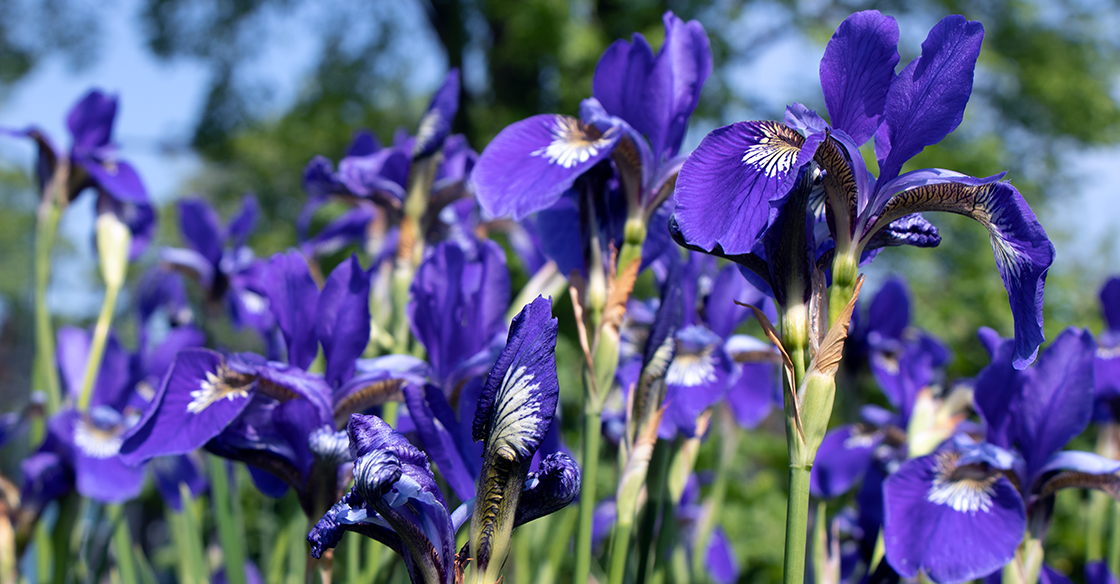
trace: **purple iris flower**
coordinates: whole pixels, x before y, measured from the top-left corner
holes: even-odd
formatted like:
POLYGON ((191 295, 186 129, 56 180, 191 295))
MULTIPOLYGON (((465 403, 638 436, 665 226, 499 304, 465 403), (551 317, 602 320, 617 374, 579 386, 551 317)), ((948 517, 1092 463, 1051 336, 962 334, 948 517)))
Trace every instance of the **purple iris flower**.
MULTIPOLYGON (((69 170, 65 186, 66 202, 71 201, 87 188, 93 187, 98 193, 97 212, 113 212, 128 226, 132 234, 130 257, 134 259, 142 253, 154 234, 155 214, 139 175, 129 163, 117 157, 116 146, 112 142, 112 129, 118 107, 117 98, 95 89, 89 91, 70 111, 67 117, 67 124, 73 142, 67 155, 69 170)), ((44 197, 51 196, 46 190, 55 177, 59 162, 63 155, 40 129, 33 126, 22 130, 2 130, 9 135, 31 138, 38 146, 37 178, 44 197)))
POLYGON ((971 217, 988 229, 1000 273, 1007 288, 1015 321, 1015 366, 1021 369, 1031 362, 1044 338, 1041 324, 1044 281, 1054 253, 1051 243, 1024 199, 1000 174, 980 179, 941 169, 925 169, 899 174, 904 164, 926 146, 937 143, 959 125, 972 88, 973 74, 983 35, 982 25, 951 15, 935 25, 923 45, 923 54, 896 74, 898 30, 896 21, 873 10, 854 14, 843 22, 828 44, 819 71, 831 125, 798 103, 787 108, 785 123, 766 121, 742 122, 720 128, 708 135, 682 168, 677 182, 675 219, 681 240, 692 247, 737 258, 764 279, 770 278, 766 245, 772 231, 789 222, 797 223, 804 207, 794 194, 806 175, 822 189, 835 261, 853 281, 858 265, 883 247, 901 245, 932 246, 940 242, 936 231, 919 213, 942 210, 971 217), (873 137, 880 170, 878 180, 869 173, 858 148, 873 137))
MULTIPOLYGON (((171 355, 183 348, 201 343, 201 333, 186 326, 172 331, 159 345, 135 354, 129 352, 110 334, 91 396, 90 408, 84 412, 67 406, 49 419, 47 437, 38 451, 22 463, 24 508, 37 515, 49 501, 75 490, 81 495, 100 502, 115 503, 127 501, 139 495, 144 483, 146 468, 152 470, 157 488, 167 503, 177 510, 181 506, 179 483, 186 483, 194 496, 207 487, 198 461, 190 457, 169 457, 157 459, 147 466, 130 466, 119 453, 123 437, 136 422, 151 396, 146 384, 152 379, 162 376, 171 355)), ((73 401, 81 391, 91 339, 88 331, 72 327, 62 327, 58 333, 58 363, 64 386, 73 401)))
POLYGON ((484 454, 478 489, 485 493, 484 504, 469 500, 452 513, 430 470, 428 457, 405 438, 375 416, 352 415, 347 430, 354 462, 354 487, 320 519, 308 536, 315 558, 338 544, 344 531, 355 531, 377 539, 402 555, 413 582, 456 582, 462 575, 462 559, 473 557, 479 570, 500 569, 509 545, 509 533, 514 527, 560 509, 572 501, 579 490, 579 468, 567 455, 558 452, 544 459, 536 472, 529 472, 529 464, 551 426, 558 398, 554 352, 557 327, 547 299, 537 298, 514 319, 507 342, 479 395, 472 431, 474 439, 483 441, 484 454), (473 513, 471 551, 455 555, 455 534, 473 513))
POLYGON ((462 135, 450 135, 450 128, 459 106, 460 78, 458 69, 452 69, 433 98, 415 136, 399 134, 392 145, 383 147, 371 133, 363 131, 356 134, 335 171, 332 161, 322 156, 315 156, 304 169, 303 186, 309 197, 297 224, 304 251, 312 255, 328 254, 354 243, 363 244, 371 254, 382 259, 392 258, 396 252, 406 197, 420 170, 419 162, 430 160, 438 152, 441 156, 429 180, 431 187, 421 226, 427 241, 443 240, 454 230, 456 217, 441 214, 448 206, 471 196, 464 183, 478 157, 462 135), (353 204, 353 208, 336 217, 312 237, 308 237, 310 223, 316 211, 333 197, 353 204))
POLYGON ((163 262, 192 276, 206 292, 209 302, 225 304, 235 327, 248 326, 266 336, 273 326, 262 279, 263 263, 257 260, 247 242, 259 216, 259 206, 254 195, 245 195, 240 208, 227 225, 223 225, 214 209, 202 199, 188 199, 178 202, 181 233, 188 248, 166 248, 160 253, 163 262))
POLYGON ((901 576, 912 577, 923 569, 937 582, 958 582, 990 574, 1011 560, 1029 525, 1031 538, 1044 539, 1056 489, 1071 487, 1099 488, 1116 492, 1120 463, 1091 453, 1061 450, 1072 438, 1083 432, 1089 421, 1092 408, 1094 341, 1089 332, 1068 328, 1042 354, 1033 369, 1015 369, 1015 340, 1000 339, 990 329, 981 333, 993 354, 992 363, 979 374, 975 383, 975 405, 986 425, 986 443, 973 443, 962 436, 942 446, 937 452, 907 461, 884 484, 885 513, 884 534, 887 561, 901 576))
MULTIPOLYGON (((692 252, 686 262, 681 262, 677 251, 669 251, 652 264, 665 293, 680 294, 681 320, 668 335, 673 349, 664 374, 666 412, 662 419, 658 435, 663 439, 671 439, 679 433, 690 438, 696 434, 696 419, 705 410, 726 399, 740 427, 755 428, 780 400, 778 353, 770 344, 746 335, 734 334, 735 329, 746 319, 749 309, 735 303, 762 306, 767 313, 774 314, 773 302, 754 287, 731 265, 717 270, 714 257, 692 252), (667 285, 671 277, 675 283, 672 288, 667 285)), ((648 302, 631 300, 621 329, 620 363, 615 377, 624 397, 603 410, 608 430, 618 436, 617 428, 625 419, 620 407, 632 387, 638 386, 652 329, 669 326, 655 318, 655 312, 663 319, 674 316, 673 312, 656 310, 665 299, 648 302)))
POLYGON ((319 291, 301 253, 275 254, 266 271, 268 303, 283 339, 287 363, 275 362, 250 353, 225 355, 202 348, 180 352, 144 415, 124 439, 122 450, 128 460, 138 462, 159 455, 191 452, 203 446, 215 454, 248 463, 256 484, 267 493, 276 495, 293 486, 309 516, 321 512, 335 495, 334 482, 340 461, 333 439, 337 420, 345 420, 349 414, 398 396, 401 382, 393 377, 394 367, 405 376, 407 368, 394 363, 359 364, 358 360, 369 339, 369 275, 354 257, 336 267, 319 291), (306 372, 322 345, 325 372, 321 375, 306 372))
MULTIPOLYGON (((582 102, 579 118, 553 114, 537 115, 508 126, 485 148, 471 177, 483 212, 492 217, 512 216, 519 221, 533 213, 552 210, 537 219, 548 223, 550 229, 540 229, 542 237, 555 239, 557 243, 544 242, 546 251, 571 252, 573 247, 560 243, 567 234, 575 243, 574 252, 581 250, 580 233, 555 232, 553 226, 557 219, 579 226, 581 231, 603 229, 602 245, 623 239, 624 224, 634 220, 643 230, 650 225, 650 250, 643 255, 654 258, 667 243, 663 230, 668 211, 658 212, 671 194, 683 157, 678 154, 688 121, 699 100, 700 90, 713 67, 707 34, 697 21, 683 22, 671 12, 664 13, 665 41, 656 54, 642 35, 634 33, 631 43, 620 39, 610 46, 600 60, 592 83, 593 97, 582 102), (603 175, 592 170, 609 159, 615 166, 603 175), (593 212, 596 222, 588 220, 593 212)), ((551 254, 565 274, 583 263, 551 254)))

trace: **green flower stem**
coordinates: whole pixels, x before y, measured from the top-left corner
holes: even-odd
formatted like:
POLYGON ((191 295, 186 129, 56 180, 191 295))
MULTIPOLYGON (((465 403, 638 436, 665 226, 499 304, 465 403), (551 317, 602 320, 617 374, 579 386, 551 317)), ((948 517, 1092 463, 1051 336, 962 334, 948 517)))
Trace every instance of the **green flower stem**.
POLYGON ((666 488, 670 460, 677 449, 678 445, 659 440, 655 446, 650 462, 646 483, 646 487, 649 499, 642 513, 638 534, 637 549, 638 562, 636 576, 636 582, 646 582, 646 575, 649 571, 649 556, 653 548, 654 534, 658 516, 666 509, 671 507, 666 506, 666 488))
POLYGON ((352 534, 346 538, 345 557, 346 580, 347 584, 357 584, 362 581, 360 577, 360 567, 359 563, 361 550, 362 539, 356 534, 352 534))
POLYGON ((224 460, 212 454, 209 458, 210 468, 210 478, 212 489, 212 502, 218 528, 226 579, 231 584, 245 584, 245 575, 244 535, 235 515, 231 497, 236 496, 231 490, 231 483, 224 460))
POLYGON ((790 492, 787 504, 784 568, 784 576, 783 583, 788 584, 804 584, 805 569, 810 473, 810 468, 791 466, 789 472, 790 492))
POLYGON ((697 528, 695 549, 702 553, 693 553, 691 569, 693 582, 708 582, 708 570, 706 564, 706 551, 713 530, 720 516, 727 491, 730 472, 738 446, 739 433, 735 427, 729 410, 723 408, 717 414, 719 429, 719 454, 712 486, 705 509, 701 517, 697 528))
POLYGON ((88 410, 92 396, 92 391, 99 373, 118 295, 120 290, 120 286, 108 285, 106 291, 89 350, 78 407, 82 411, 88 410))
POLYGON ((555 584, 558 569, 569 549, 572 534, 576 527, 578 519, 578 512, 574 509, 568 508, 553 516, 558 518, 550 527, 556 528, 552 531, 551 542, 546 559, 539 570, 535 582, 539 584, 555 584))
POLYGON ((1112 529, 1108 557, 1108 563, 1112 574, 1120 573, 1120 503, 1112 500, 1111 507, 1112 529))
POLYGON ((629 553, 629 544, 632 533, 633 525, 633 519, 628 517, 625 521, 620 517, 615 527, 611 551, 611 560, 609 584, 622 584, 625 574, 625 570, 629 553))
POLYGON ((58 226, 62 212, 62 207, 49 198, 44 200, 40 207, 37 223, 35 246, 35 321, 36 349, 34 358, 35 388, 44 390, 47 397, 45 417, 49 417, 61 404, 61 394, 59 378, 55 364, 55 340, 46 298, 51 272, 51 254, 56 239, 58 226))
POLYGON ((582 472, 579 508, 579 523, 576 547, 576 561, 573 579, 573 584, 587 584, 590 572, 593 514, 596 501, 596 491, 601 433, 601 411, 596 401, 585 396, 584 427, 581 464, 582 472))
POLYGON ((859 268, 858 255, 854 258, 846 254, 837 254, 834 259, 832 271, 833 277, 832 285, 829 290, 829 324, 834 323, 851 299, 855 292, 855 286, 859 276, 859 268))
MULTIPOLYGON (((62 584, 66 581, 66 576, 74 567, 74 559, 77 554, 71 552, 77 549, 77 545, 72 545, 74 538, 74 528, 77 523, 78 518, 82 513, 81 497, 71 492, 61 503, 58 518, 51 536, 51 546, 53 565, 53 583, 62 584)), ((39 580, 45 582, 45 578, 39 580)))
POLYGON ((1111 498, 1104 492, 1094 490, 1090 492, 1090 499, 1087 509, 1086 542, 1086 561, 1100 560, 1104 558, 1104 545, 1106 526, 1106 519, 1109 515, 1109 508, 1108 504, 1111 498))
POLYGON ((131 536, 127 520, 119 503, 108 506, 108 513, 110 521, 115 525, 112 539, 120 581, 123 584, 137 584, 137 571, 133 555, 131 536))

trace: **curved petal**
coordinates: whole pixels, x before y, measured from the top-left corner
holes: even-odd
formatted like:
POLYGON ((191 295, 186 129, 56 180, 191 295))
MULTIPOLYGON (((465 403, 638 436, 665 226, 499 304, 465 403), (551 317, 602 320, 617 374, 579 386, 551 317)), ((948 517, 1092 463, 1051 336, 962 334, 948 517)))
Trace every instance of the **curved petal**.
POLYGON ((487 215, 494 217, 512 215, 515 220, 520 220, 528 214, 551 207, 578 177, 609 156, 622 134, 621 130, 611 129, 604 133, 571 117, 548 114, 534 116, 508 126, 495 137, 481 154, 471 174, 479 204, 487 215))
POLYGON ((528 474, 517 508, 514 521, 514 528, 562 509, 574 501, 579 496, 581 481, 580 467, 570 456, 563 452, 557 451, 542 459, 537 471, 528 474))
POLYGON ((708 134, 682 167, 676 183, 674 217, 686 242, 709 251, 719 245, 727 255, 751 253, 767 228, 774 224, 801 167, 811 159, 814 153, 802 148, 806 140, 794 130, 776 121, 741 122, 720 128, 708 134))
POLYGON ((1042 306, 1046 274, 1054 259, 1054 248, 1032 210, 1020 194, 1010 183, 999 181, 1002 175, 979 179, 953 172, 932 169, 910 173, 883 187, 889 197, 876 218, 869 223, 862 237, 865 241, 878 230, 899 218, 918 212, 931 211, 951 212, 971 217, 988 229, 997 265, 1008 293, 1015 324, 1014 366, 1021 370, 1033 361, 1044 338, 1042 326, 1042 306), (897 188, 904 184, 910 187, 899 192, 897 188))
POLYGON ((874 10, 869 10, 852 14, 839 26, 827 45, 820 67, 820 79, 832 127, 845 131, 858 146, 868 141, 878 128, 899 57, 897 47, 899 36, 898 24, 893 17, 885 16, 874 10))
POLYGON ((945 18, 933 27, 922 46, 922 55, 904 68, 894 80, 887 95, 882 124, 875 135, 875 149, 880 168, 880 181, 889 181, 898 175, 904 163, 917 154, 926 146, 938 143, 959 125, 972 90, 974 72, 985 30, 981 24, 958 15, 952 15, 945 18))
POLYGON ((255 196, 251 193, 243 196, 241 205, 238 212, 230 219, 227 236, 232 239, 233 247, 241 247, 247 245, 247 240, 256 225, 260 212, 259 204, 255 196))
POLYGON ((462 502, 475 497, 475 485, 478 469, 467 462, 457 446, 457 439, 460 434, 459 425, 440 388, 430 384, 419 386, 410 384, 405 387, 403 392, 408 411, 424 450, 435 464, 452 489, 462 502))
POLYGON ((137 205, 150 205, 147 192, 136 170, 127 162, 118 160, 111 162, 107 162, 90 159, 79 159, 79 163, 89 174, 95 183, 117 201, 137 205))

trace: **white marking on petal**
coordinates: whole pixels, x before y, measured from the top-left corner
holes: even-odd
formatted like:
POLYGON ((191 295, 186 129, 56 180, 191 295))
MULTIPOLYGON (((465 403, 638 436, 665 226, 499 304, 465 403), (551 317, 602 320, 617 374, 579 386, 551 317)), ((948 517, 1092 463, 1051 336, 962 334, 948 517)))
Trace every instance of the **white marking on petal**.
POLYGON ((242 290, 239 295, 242 303, 246 310, 253 314, 260 314, 265 312, 269 308, 268 301, 260 295, 248 290, 242 290))
POLYGON ((545 157, 550 164, 557 164, 565 168, 570 168, 586 162, 597 155, 611 140, 605 135, 597 139, 592 139, 581 127, 577 120, 564 116, 556 116, 554 125, 551 131, 553 138, 548 146, 534 151, 530 155, 545 157))
POLYGON ((744 151, 742 162, 755 167, 769 177, 774 177, 778 174, 787 172, 791 169, 801 149, 783 139, 779 134, 777 125, 761 124, 758 128, 762 136, 757 143, 750 146, 744 151))
POLYGON ((416 146, 415 148, 418 152, 424 150, 435 134, 442 116, 439 111, 434 109, 423 117, 419 125, 415 142, 416 146))
POLYGON ((667 384, 689 387, 693 387, 716 381, 717 377, 712 356, 714 345, 706 345, 697 350, 685 350, 678 345, 676 353, 666 373, 666 380, 667 384))
POLYGON ((251 386, 247 383, 242 385, 232 386, 229 381, 237 380, 237 375, 221 365, 217 373, 207 371, 205 380, 200 383, 200 389, 190 392, 192 400, 187 407, 188 413, 197 414, 203 411, 214 403, 224 398, 231 401, 237 398, 247 397, 251 386))
POLYGON ((124 430, 122 426, 118 425, 108 428, 100 428, 84 416, 76 420, 74 431, 74 441, 79 450, 91 458, 106 459, 117 455, 123 442, 121 436, 124 430))
POLYGON ((957 465, 960 454, 948 452, 938 455, 938 469, 932 485, 927 494, 927 500, 936 504, 946 505, 958 512, 974 514, 978 511, 987 512, 991 509, 994 483, 997 477, 993 475, 970 476, 956 477, 957 465))
POLYGON ((493 420, 489 442, 494 445, 498 454, 504 458, 514 460, 526 455, 528 450, 523 444, 524 438, 529 437, 539 440, 538 431, 539 426, 544 420, 540 411, 539 404, 535 403, 540 382, 534 383, 535 375, 528 372, 526 366, 521 366, 516 369, 508 369, 501 386, 495 397, 493 420))
POLYGON ((867 448, 873 446, 875 441, 875 435, 856 431, 843 442, 843 447, 846 449, 867 448))

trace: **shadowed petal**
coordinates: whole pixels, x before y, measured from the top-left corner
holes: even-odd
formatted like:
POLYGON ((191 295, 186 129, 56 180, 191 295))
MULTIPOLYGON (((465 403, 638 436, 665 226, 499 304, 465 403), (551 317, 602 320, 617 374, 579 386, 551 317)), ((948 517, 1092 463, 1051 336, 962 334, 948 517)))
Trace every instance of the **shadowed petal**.
POLYGON ((1116 584, 1117 580, 1108 566, 1107 562, 1100 560, 1101 561, 1088 562, 1085 567, 1085 579, 1088 584, 1116 584))
POLYGON ((857 145, 867 142, 874 134, 878 127, 899 58, 897 48, 899 33, 897 22, 892 17, 884 16, 877 11, 869 10, 851 15, 838 27, 827 46, 820 65, 820 80, 833 127, 847 133, 857 145))
POLYGON ((471 174, 479 204, 487 215, 494 217, 512 215, 515 220, 520 220, 529 214, 552 206, 566 190, 572 186, 576 178, 610 155, 623 132, 613 129, 603 133, 571 117, 548 114, 534 116, 508 126, 493 139, 480 156, 471 174))
POLYGON ((812 495, 819 498, 833 498, 844 494, 863 477, 872 461, 874 450, 883 440, 882 434, 870 428, 854 425, 849 425, 830 430, 822 442, 812 469, 810 486, 812 495))
POLYGON ((549 455, 542 460, 537 471, 528 473, 516 512, 514 523, 516 527, 564 508, 575 500, 580 493, 581 475, 580 468, 570 456, 563 452, 558 451, 549 455))

